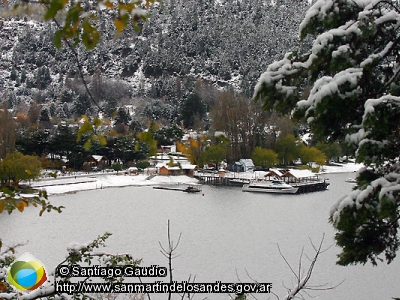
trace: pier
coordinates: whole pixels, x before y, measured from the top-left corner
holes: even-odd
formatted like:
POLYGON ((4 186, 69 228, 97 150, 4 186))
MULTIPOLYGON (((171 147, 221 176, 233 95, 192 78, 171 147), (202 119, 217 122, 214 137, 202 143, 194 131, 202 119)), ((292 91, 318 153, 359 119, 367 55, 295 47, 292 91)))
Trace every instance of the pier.
POLYGON ((202 191, 201 186, 202 185, 195 184, 191 184, 187 185, 183 184, 178 184, 174 185, 165 185, 153 186, 153 189, 157 189, 175 191, 180 191, 190 193, 197 193, 202 191))
POLYGON ((231 180, 235 178, 233 178, 213 176, 195 176, 195 178, 196 178, 202 182, 202 183, 215 186, 232 186, 241 187, 246 182, 243 182, 243 184, 240 184, 240 182, 234 181, 231 180))
POLYGON ((309 182, 302 184, 291 184, 295 187, 298 187, 299 189, 298 188, 297 194, 307 193, 314 192, 322 191, 326 190, 329 184, 324 181, 320 182, 314 182, 316 183, 309 182))
MULTIPOLYGON (((253 178, 242 176, 239 176, 243 174, 235 174, 235 177, 229 176, 219 176, 218 174, 210 173, 199 173, 201 172, 195 174, 195 178, 196 178, 204 184, 216 186, 241 187, 245 184, 251 181, 256 180, 261 180, 258 178, 253 178)), ((286 180, 286 182, 295 187, 298 187, 298 190, 296 194, 301 194, 306 193, 317 192, 326 190, 329 185, 329 183, 324 180, 310 179, 305 180, 299 180, 288 182, 290 180, 286 180)))

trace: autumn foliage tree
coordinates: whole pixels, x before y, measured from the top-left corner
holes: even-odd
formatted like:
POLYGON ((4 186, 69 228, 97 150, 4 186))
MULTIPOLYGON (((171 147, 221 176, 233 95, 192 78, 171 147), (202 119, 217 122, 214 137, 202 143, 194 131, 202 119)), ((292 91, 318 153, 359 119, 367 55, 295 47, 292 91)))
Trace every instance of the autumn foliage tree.
POLYGON ((282 165, 286 165, 292 163, 295 159, 299 158, 299 148, 298 146, 300 142, 293 134, 287 134, 289 135, 279 137, 275 145, 275 150, 277 153, 282 165))
POLYGON ((225 159, 226 159, 227 151, 227 145, 223 143, 219 143, 211 145, 205 149, 201 156, 201 162, 204 164, 209 163, 213 163, 218 168, 220 163, 225 159))
POLYGON ((14 152, 6 155, 4 159, 0 161, 0 173, 1 185, 4 186, 13 184, 14 185, 18 185, 20 181, 24 180, 27 181, 35 179, 39 177, 41 168, 41 162, 37 156, 24 155, 18 152, 14 152))
POLYGON ((327 164, 326 163, 326 155, 321 151, 315 147, 312 147, 304 146, 300 148, 299 156, 301 160, 302 164, 308 164, 310 168, 314 162, 320 166, 327 164))
POLYGON ((259 147, 256 147, 252 155, 252 159, 254 163, 256 166, 260 166, 266 168, 270 168, 277 165, 279 163, 278 154, 274 151, 271 149, 267 149, 259 147))
POLYGON ((336 143, 330 143, 316 142, 318 143, 314 146, 326 155, 327 159, 333 159, 337 160, 342 154, 342 149, 339 143, 335 142, 336 143))

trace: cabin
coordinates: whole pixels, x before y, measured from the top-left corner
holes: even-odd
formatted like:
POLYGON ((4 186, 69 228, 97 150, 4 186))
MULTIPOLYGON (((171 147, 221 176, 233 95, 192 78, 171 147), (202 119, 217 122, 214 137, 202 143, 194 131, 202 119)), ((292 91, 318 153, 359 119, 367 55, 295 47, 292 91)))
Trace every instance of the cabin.
POLYGON ((181 167, 184 173, 184 175, 192 177, 194 177, 195 170, 196 171, 200 168, 196 165, 188 164, 184 164, 182 165, 181 166, 181 167))
POLYGON ((91 155, 87 162, 82 163, 84 168, 90 167, 89 168, 93 167, 97 167, 98 169, 102 169, 106 166, 108 165, 108 160, 105 156, 95 155, 91 155))
POLYGON ((240 159, 238 163, 239 163, 240 167, 242 172, 254 171, 255 170, 255 166, 252 160, 253 159, 240 159))
POLYGON ((176 166, 162 165, 157 168, 158 170, 158 174, 164 176, 168 176, 185 175, 193 177, 194 176, 194 172, 198 170, 198 165, 184 164, 180 166, 176 166))
POLYGON ((164 165, 160 167, 158 171, 159 175, 166 176, 177 175, 181 175, 182 171, 179 167, 175 166, 171 167, 167 165, 164 165))

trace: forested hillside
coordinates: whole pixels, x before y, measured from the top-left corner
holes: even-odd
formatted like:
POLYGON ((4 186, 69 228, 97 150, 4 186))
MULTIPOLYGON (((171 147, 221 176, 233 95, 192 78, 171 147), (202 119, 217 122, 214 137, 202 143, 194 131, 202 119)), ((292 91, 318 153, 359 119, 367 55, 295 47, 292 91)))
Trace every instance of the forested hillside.
MULTIPOLYGON (((298 44, 298 26, 309 5, 304 1, 282 0, 271 2, 260 0, 224 1, 208 0, 169 0, 150 8, 151 18, 142 24, 140 31, 126 30, 116 38, 111 19, 101 18, 102 38, 100 45, 90 52, 77 47, 78 58, 94 98, 106 115, 111 116, 121 105, 137 105, 142 117, 157 119, 167 124, 177 122, 182 117, 181 110, 182 104, 193 91, 202 87, 203 102, 209 107, 211 88, 232 88, 250 97, 257 79, 269 63, 282 56, 287 50, 296 48, 298 44)), ((1 50, 0 71, 0 97, 10 108, 26 114, 35 102, 41 110, 45 109, 49 118, 66 119, 75 118, 83 114, 91 115, 100 109, 90 101, 78 75, 77 61, 73 52, 65 44, 60 51, 53 46, 53 38, 56 28, 54 23, 42 23, 32 7, 28 17, 27 12, 9 13, 14 1, 8 1, 8 5, 1 2, 0 43, 1 50)))

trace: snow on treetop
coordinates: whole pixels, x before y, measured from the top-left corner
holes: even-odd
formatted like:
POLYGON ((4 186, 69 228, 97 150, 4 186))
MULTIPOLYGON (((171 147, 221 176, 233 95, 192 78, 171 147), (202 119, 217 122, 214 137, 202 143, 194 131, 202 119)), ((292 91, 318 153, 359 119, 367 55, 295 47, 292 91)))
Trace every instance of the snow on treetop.
MULTIPOLYGON (((373 181, 363 190, 354 190, 348 195, 340 199, 331 209, 330 214, 332 218, 333 223, 336 224, 340 221, 340 216, 342 211, 347 208, 351 208, 355 207, 358 211, 364 206, 368 206, 369 209, 372 209, 371 205, 364 201, 371 196, 375 190, 380 190, 377 198, 381 201, 385 198, 385 201, 396 201, 396 196, 400 191, 400 173, 392 172, 373 181)), ((380 210, 382 206, 382 203, 377 201, 375 209, 380 210)), ((365 170, 364 168, 361 170, 365 170)))
POLYGON ((373 0, 375 1, 367 0, 352 0, 350 1, 346 0, 342 1, 328 0, 317 0, 307 12, 304 18, 299 27, 300 36, 303 31, 310 23, 312 19, 316 19, 321 20, 325 19, 330 16, 334 13, 339 15, 341 7, 344 7, 343 2, 347 2, 350 5, 357 5, 361 10, 375 5, 381 0, 373 0))
MULTIPOLYGON (((369 99, 365 102, 364 107, 364 114, 362 119, 362 123, 365 123, 370 115, 373 115, 377 106, 381 104, 386 104, 389 102, 400 107, 400 97, 395 96, 391 95, 385 95, 377 99, 369 99)), ((365 128, 360 128, 357 132, 350 134, 346 136, 346 142, 353 144, 357 144, 360 146, 366 143, 373 143, 382 147, 386 146, 388 142, 384 140, 382 141, 375 141, 367 138, 370 133, 369 131, 365 130, 365 128)))
MULTIPOLYGON (((362 92, 356 88, 358 84, 358 80, 362 77, 362 69, 358 68, 350 68, 336 74, 333 78, 329 76, 325 76, 316 81, 310 93, 308 100, 302 100, 297 103, 297 108, 303 109, 304 108, 308 109, 306 115, 311 111, 315 109, 322 99, 330 95, 337 94, 340 96, 340 85, 350 84, 354 88, 353 93, 362 92)), ((347 92, 346 96, 349 96, 347 92)))

